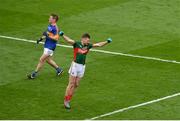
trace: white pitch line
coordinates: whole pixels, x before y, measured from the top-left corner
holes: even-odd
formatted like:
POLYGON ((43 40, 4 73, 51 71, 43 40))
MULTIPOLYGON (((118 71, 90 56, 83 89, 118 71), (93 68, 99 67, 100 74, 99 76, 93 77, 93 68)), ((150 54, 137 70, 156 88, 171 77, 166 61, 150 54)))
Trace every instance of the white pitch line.
POLYGON ((150 101, 142 103, 135 105, 120 109, 116 110, 112 112, 107 113, 91 118, 89 119, 92 120, 93 120, 108 116, 118 113, 126 111, 132 109, 140 107, 154 103, 159 102, 163 100, 164 100, 175 97, 180 96, 180 92, 178 93, 164 97, 150 101))
MULTIPOLYGON (((175 60, 170 60, 164 59, 153 57, 143 56, 131 54, 127 54, 118 52, 107 51, 105 50, 91 49, 91 51, 102 53, 116 55, 118 55, 130 57, 139 58, 143 59, 152 60, 163 62, 178 64, 180 64, 180 62, 175 60)), ((3 38, 22 41, 26 42, 35 43, 37 42, 33 40, 19 38, 7 36, 0 35, 0 38, 3 38)), ((59 44, 56 45, 58 46, 68 48, 72 48, 72 46, 65 45, 59 44)), ((41 44, 44 44, 44 42, 41 42, 41 44)))

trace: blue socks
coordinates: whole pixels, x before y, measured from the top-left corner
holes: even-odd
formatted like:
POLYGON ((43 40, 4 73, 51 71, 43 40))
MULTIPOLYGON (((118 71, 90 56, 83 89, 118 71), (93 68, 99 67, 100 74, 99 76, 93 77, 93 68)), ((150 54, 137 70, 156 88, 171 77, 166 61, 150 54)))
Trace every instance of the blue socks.
POLYGON ((57 68, 56 69, 57 72, 61 72, 63 70, 59 67, 57 68))

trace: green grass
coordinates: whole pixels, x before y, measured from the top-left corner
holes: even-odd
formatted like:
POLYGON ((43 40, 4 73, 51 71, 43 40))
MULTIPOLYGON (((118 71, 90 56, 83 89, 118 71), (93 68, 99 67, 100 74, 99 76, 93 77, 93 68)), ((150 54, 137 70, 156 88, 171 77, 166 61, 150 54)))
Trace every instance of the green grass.
MULTIPOLYGON (((1 71, 0 76, 0 119, 86 119, 122 108, 156 99, 179 92, 180 83, 179 78, 180 65, 176 64, 143 59, 92 52, 88 55, 85 76, 82 80, 80 85, 72 101, 72 105, 73 109, 69 111, 65 110, 63 106, 63 100, 64 94, 68 81, 68 71, 73 55, 72 49, 67 48, 57 47, 54 58, 57 63, 62 66, 65 72, 61 78, 55 76, 55 71, 50 66, 46 64, 36 80, 31 81, 26 79, 26 74, 32 71, 35 67, 41 54, 43 49, 43 45, 35 46, 34 44, 25 42, 0 38, 0 67, 1 71)), ((48 15, 53 12, 60 14, 60 18, 59 25, 65 33, 77 41, 83 32, 89 32, 92 36, 92 42, 102 41, 108 37, 113 37, 113 43, 105 47, 98 49, 156 57, 166 59, 180 61, 179 51, 180 25, 179 21, 180 15, 179 0, 103 0, 67 0, 69 1, 55 0, 51 1, 47 0, 42 1, 38 0, 0 0, 0 35, 10 36, 29 39, 36 39, 40 36, 42 31, 46 29, 47 23, 48 15)), ((101 119, 180 119, 180 114, 179 97, 175 97, 161 102, 115 114, 101 119)), ((66 44, 61 38, 60 43, 66 44)))

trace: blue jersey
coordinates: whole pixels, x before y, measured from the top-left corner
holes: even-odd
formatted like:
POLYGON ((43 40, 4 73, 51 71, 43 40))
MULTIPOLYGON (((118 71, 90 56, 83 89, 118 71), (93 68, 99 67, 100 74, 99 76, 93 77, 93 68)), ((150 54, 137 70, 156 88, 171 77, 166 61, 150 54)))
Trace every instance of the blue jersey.
MULTIPOLYGON (((57 41, 52 39, 48 37, 46 37, 45 44, 44 43, 44 48, 47 48, 54 51, 55 50, 57 41)), ((55 35, 58 33, 58 29, 56 25, 48 25, 47 31, 52 34, 55 35)))

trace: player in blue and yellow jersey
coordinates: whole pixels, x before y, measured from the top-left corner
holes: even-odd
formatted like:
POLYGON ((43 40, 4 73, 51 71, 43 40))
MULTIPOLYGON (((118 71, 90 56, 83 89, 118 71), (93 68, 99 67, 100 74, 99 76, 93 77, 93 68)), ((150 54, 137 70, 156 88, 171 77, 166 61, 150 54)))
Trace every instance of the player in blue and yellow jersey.
POLYGON ((63 71, 56 63, 52 58, 54 52, 56 48, 57 41, 59 40, 59 33, 58 35, 59 30, 57 24, 56 24, 59 18, 58 15, 54 14, 51 14, 49 18, 49 24, 47 28, 47 31, 44 32, 42 37, 41 38, 37 40, 37 44, 44 39, 45 39, 44 50, 44 51, 35 70, 36 71, 34 71, 30 74, 28 76, 29 79, 34 79, 37 75, 40 70, 43 66, 45 62, 46 62, 54 68, 55 68, 56 72, 57 75, 61 75, 61 74, 63 71))

